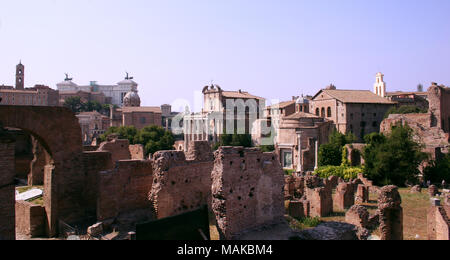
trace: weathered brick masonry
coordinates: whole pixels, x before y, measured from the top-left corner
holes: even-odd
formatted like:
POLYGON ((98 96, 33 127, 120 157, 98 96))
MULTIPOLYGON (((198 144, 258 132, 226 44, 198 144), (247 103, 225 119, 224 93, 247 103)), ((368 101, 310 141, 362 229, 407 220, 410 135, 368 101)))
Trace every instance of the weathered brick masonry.
POLYGON ((222 238, 229 239, 237 239, 241 235, 247 231, 268 225, 280 223, 284 220, 284 198, 283 194, 284 178, 284 174, 281 168, 279 161, 274 153, 263 153, 259 150, 255 149, 248 149, 232 147, 221 147, 215 154, 215 160, 214 169, 212 173, 212 189, 213 203, 212 207, 215 214, 220 234, 222 238))

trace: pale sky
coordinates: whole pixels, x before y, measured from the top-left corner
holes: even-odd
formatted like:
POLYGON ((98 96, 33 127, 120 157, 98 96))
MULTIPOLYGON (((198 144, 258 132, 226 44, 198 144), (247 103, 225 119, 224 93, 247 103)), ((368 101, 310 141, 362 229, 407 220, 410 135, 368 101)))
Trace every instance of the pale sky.
POLYGON ((226 90, 244 90, 267 99, 289 100, 293 95, 312 94, 332 83, 341 89, 372 89, 377 71, 384 72, 389 91, 402 90, 415 90, 419 83, 429 86, 432 81, 450 86, 450 1, 446 0, 280 0, 99 0, 0 0, 0 84, 14 85, 15 66, 21 60, 26 66, 26 85, 44 84, 56 89, 56 84, 64 79, 64 73, 68 72, 77 84, 84 85, 95 79, 100 84, 113 84, 123 79, 127 70, 136 79, 143 105, 160 105, 181 98, 193 101, 195 91, 199 91, 212 80, 226 90))

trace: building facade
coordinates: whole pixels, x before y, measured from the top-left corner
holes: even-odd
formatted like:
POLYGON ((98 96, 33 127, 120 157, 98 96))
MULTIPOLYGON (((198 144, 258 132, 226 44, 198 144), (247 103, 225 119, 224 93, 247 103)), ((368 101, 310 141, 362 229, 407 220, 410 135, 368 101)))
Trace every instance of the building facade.
POLYGON ((282 118, 277 133, 275 148, 284 169, 294 170, 298 172, 314 171, 318 166, 318 153, 320 145, 327 143, 329 135, 334 128, 332 121, 312 114, 302 112, 298 112, 282 118))
POLYGON ((265 103, 265 99, 252 95, 249 93, 241 90, 237 91, 225 91, 218 85, 205 86, 202 92, 204 96, 204 104, 201 113, 189 113, 184 116, 183 124, 185 139, 185 150, 191 141, 207 141, 211 143, 217 143, 221 135, 225 133, 230 134, 252 134, 252 128, 255 122, 264 115, 265 103))
POLYGON ((319 91, 314 97, 311 103, 310 110, 316 115, 332 121, 338 131, 344 134, 351 132, 361 141, 365 135, 375 132, 379 132, 381 123, 389 109, 397 104, 396 103, 375 94, 369 91, 357 90, 337 90, 333 85, 324 90, 319 91))
POLYGON ((62 82, 57 84, 57 88, 62 96, 73 95, 79 92, 89 93, 93 96, 103 94, 105 97, 105 102, 121 107, 123 106, 123 99, 127 93, 137 91, 138 85, 133 79, 127 75, 125 79, 119 82, 115 85, 100 85, 95 81, 91 81, 89 85, 78 85, 74 83, 72 78, 69 78, 66 73, 66 79, 62 82))
POLYGON ((123 107, 119 108, 115 108, 114 106, 110 106, 110 127, 130 126, 134 126, 139 130, 145 127, 154 125, 158 126, 162 126, 162 112, 160 107, 140 107, 141 102, 140 98, 136 90, 128 92, 123 99, 123 107))
POLYGON ((25 66, 20 63, 16 67, 16 83, 15 87, 2 85, 0 87, 0 105, 35 106, 59 106, 59 92, 50 88, 50 87, 43 85, 36 85, 30 88, 25 88, 25 66))
POLYGON ((79 121, 81 127, 83 143, 85 145, 90 145, 94 139, 99 137, 107 131, 110 125, 110 119, 107 117, 95 111, 96 112, 83 112, 76 115, 79 121))

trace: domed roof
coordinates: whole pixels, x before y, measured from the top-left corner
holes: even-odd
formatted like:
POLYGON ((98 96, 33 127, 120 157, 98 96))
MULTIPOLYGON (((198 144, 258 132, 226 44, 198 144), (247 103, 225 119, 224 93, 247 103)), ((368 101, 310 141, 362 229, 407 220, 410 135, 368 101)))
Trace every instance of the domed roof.
POLYGON ((125 107, 140 107, 141 101, 139 96, 137 92, 138 91, 133 91, 127 93, 124 98, 123 103, 125 107))
POLYGON ((303 96, 301 97, 296 100, 296 104, 309 104, 309 100, 305 98, 303 96))

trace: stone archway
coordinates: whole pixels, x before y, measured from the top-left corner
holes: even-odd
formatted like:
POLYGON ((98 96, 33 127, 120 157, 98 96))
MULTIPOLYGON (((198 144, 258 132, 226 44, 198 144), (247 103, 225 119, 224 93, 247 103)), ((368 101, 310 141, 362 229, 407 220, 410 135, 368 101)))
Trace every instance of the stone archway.
MULTIPOLYGON (((83 184, 84 176, 82 172, 83 168, 82 159, 82 146, 81 129, 77 119, 71 111, 65 108, 57 107, 6 106, 0 106, 0 124, 4 127, 18 128, 34 136, 42 145, 49 154, 53 160, 53 165, 46 167, 46 172, 44 178, 44 204, 47 216, 48 224, 48 232, 51 237, 57 235, 58 220, 63 220, 67 222, 75 220, 83 215, 83 184)), ((5 204, 10 206, 11 202, 1 201, 0 208, 5 204)))

